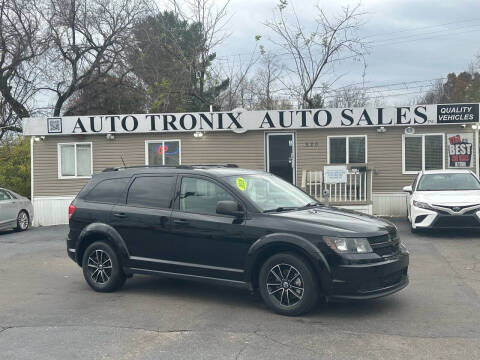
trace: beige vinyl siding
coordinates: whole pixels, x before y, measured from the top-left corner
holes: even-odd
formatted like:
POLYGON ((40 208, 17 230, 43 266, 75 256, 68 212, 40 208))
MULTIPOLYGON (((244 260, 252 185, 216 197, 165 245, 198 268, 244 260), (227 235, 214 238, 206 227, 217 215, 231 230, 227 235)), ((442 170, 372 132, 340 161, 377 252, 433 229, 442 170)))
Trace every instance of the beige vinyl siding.
POLYGON ((264 170, 264 136, 262 131, 253 131, 245 134, 236 134, 229 132, 206 133, 202 138, 194 138, 192 133, 156 134, 115 135, 115 140, 107 140, 105 135, 79 136, 47 136, 44 141, 34 142, 34 196, 53 196, 76 195, 89 179, 58 179, 58 163, 57 144, 73 142, 92 142, 93 162, 93 172, 99 172, 108 167, 118 167, 122 166, 121 154, 127 166, 140 165, 145 165, 145 140, 181 140, 181 158, 182 164, 235 163, 242 167, 264 170))
MULTIPOLYGON (((327 164, 327 136, 356 135, 367 135, 367 169, 374 170, 373 179, 373 193, 388 192, 401 192, 403 187, 412 183, 416 174, 402 174, 402 138, 406 127, 386 127, 386 132, 378 133, 377 128, 312 130, 297 130, 297 185, 301 180, 302 170, 323 170, 323 166, 327 164), (318 147, 307 147, 306 143, 318 143, 318 147)), ((461 129, 459 125, 449 126, 415 126, 415 134, 444 134, 445 169, 448 169, 448 151, 446 145, 448 133, 466 133, 471 132, 470 128, 461 129)), ((471 170, 475 171, 475 161, 476 152, 474 151, 471 170)), ((363 164, 353 164, 348 166, 358 166, 363 164)))
MULTIPOLYGON (((58 179, 58 163, 57 144, 72 142, 92 142, 94 172, 99 172, 108 167, 122 166, 121 154, 128 166, 145 165, 145 140, 181 140, 181 164, 234 163, 246 168, 265 169, 264 148, 265 131, 250 131, 243 134, 237 134, 230 132, 208 132, 201 138, 194 138, 193 133, 115 135, 115 139, 110 141, 103 135, 81 136, 47 136, 44 141, 34 142, 34 196, 52 196, 75 195, 89 179, 58 179)), ((302 170, 322 170, 327 161, 327 136, 367 135, 367 168, 373 171, 373 193, 398 193, 402 191, 402 187, 411 183, 415 174, 402 174, 402 139, 405 127, 386 127, 386 133, 378 133, 376 128, 296 130, 296 149, 297 185, 301 184, 302 170), (306 143, 317 145, 312 147, 306 143)), ((472 130, 468 127, 462 130, 457 124, 449 126, 419 126, 415 128, 415 134, 441 133, 445 135, 444 145, 445 151, 445 167, 448 168, 448 158, 446 143, 448 133, 466 133, 472 130)), ((471 163, 475 166, 475 157, 471 163)))

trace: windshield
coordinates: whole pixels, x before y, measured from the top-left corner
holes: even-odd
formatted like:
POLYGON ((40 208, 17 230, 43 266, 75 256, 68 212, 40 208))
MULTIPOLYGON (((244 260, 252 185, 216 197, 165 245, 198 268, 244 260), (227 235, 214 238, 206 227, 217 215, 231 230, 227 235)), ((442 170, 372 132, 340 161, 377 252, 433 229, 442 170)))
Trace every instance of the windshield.
POLYGON ((291 184, 275 176, 268 174, 260 174, 258 175, 243 175, 231 176, 226 178, 227 182, 240 191, 253 202, 263 211, 285 210, 313 205, 318 202, 299 189, 291 184))
POLYGON ((480 184, 478 180, 471 174, 467 173, 441 173, 437 174, 426 174, 421 177, 418 185, 416 191, 435 191, 458 190, 480 190, 480 184))

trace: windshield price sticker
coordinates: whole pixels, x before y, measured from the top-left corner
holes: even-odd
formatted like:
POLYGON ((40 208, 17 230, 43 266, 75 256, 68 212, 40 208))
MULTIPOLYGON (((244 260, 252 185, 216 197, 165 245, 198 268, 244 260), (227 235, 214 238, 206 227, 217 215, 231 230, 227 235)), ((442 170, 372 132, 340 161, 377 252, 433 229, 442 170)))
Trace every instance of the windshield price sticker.
POLYGON ((247 183, 244 178, 240 177, 236 179, 236 184, 239 190, 244 191, 247 189, 247 183))

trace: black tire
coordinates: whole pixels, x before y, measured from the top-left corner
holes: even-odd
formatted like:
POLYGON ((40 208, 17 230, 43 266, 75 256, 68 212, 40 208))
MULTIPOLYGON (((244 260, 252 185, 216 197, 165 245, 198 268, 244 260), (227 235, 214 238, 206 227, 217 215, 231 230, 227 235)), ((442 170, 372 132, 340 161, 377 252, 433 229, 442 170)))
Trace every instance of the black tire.
POLYGON ((84 252, 82 262, 83 273, 85 279, 92 289, 98 292, 112 292, 122 287, 126 280, 126 276, 123 271, 120 260, 116 252, 107 242, 98 241, 91 244, 84 252))
POLYGON ((318 304, 320 287, 316 276, 312 268, 304 258, 292 253, 279 253, 271 257, 262 265, 259 275, 259 291, 265 303, 270 309, 279 314, 289 316, 296 316, 306 313, 311 310, 318 304))
POLYGON ((27 212, 25 210, 21 210, 17 216, 17 224, 16 231, 20 232, 25 231, 28 229, 30 222, 29 216, 27 212))

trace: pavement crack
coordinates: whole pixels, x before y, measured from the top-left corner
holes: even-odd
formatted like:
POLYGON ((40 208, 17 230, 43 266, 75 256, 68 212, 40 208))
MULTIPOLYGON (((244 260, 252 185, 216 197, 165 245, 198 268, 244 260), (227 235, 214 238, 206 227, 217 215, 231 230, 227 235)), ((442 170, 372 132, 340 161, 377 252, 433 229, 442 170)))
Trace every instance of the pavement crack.
POLYGON ((305 350, 317 355, 321 355, 323 356, 324 354, 305 346, 299 344, 294 342, 288 344, 277 340, 264 333, 260 333, 259 331, 255 331, 254 334, 267 340, 279 345, 290 348, 293 346, 294 347, 305 350))
POLYGON ((0 333, 10 329, 20 329, 51 328, 99 328, 116 329, 135 330, 148 332, 152 332, 160 334, 175 333, 188 333, 194 331, 189 329, 174 329, 162 330, 158 328, 153 328, 133 327, 127 326, 105 325, 99 325, 101 324, 93 325, 79 325, 75 324, 59 325, 55 325, 48 324, 44 325, 17 325, 4 327, 0 327, 0 333))

